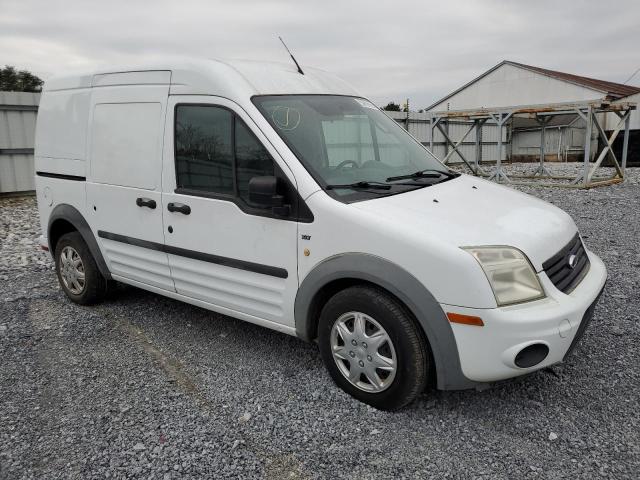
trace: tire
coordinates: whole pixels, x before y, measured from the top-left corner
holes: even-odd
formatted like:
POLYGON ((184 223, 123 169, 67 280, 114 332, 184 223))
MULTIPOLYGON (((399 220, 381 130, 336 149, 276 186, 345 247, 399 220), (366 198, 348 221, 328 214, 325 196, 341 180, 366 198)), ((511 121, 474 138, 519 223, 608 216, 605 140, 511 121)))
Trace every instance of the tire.
POLYGON ((100 272, 93 257, 80 233, 76 232, 64 234, 59 240, 55 249, 55 267, 59 282, 64 292, 71 301, 78 304, 87 305, 98 303, 104 298, 107 288, 107 282, 100 272), (79 275, 84 273, 84 279, 79 275))
POLYGON ((431 370, 428 344, 415 320, 402 304, 382 290, 367 286, 354 286, 337 293, 325 305, 321 312, 318 327, 319 348, 324 363, 335 383, 351 396, 380 410, 398 410, 411 402, 426 388, 431 370), (364 327, 364 335, 357 336, 356 323, 364 327))
POLYGON ((107 280, 106 283, 105 294, 104 298, 109 299, 113 299, 117 297, 122 286, 123 285, 114 280, 107 280))

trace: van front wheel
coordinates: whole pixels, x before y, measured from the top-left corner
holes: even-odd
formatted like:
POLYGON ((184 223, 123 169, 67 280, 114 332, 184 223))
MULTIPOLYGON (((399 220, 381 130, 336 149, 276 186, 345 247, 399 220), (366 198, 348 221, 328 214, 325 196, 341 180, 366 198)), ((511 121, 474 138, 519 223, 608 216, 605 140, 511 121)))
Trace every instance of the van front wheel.
POLYGON ((55 263, 56 271, 60 285, 69 299, 76 303, 86 305, 97 303, 103 299, 106 292, 106 281, 98 269, 96 263, 80 233, 76 232, 64 234, 59 240, 55 249, 55 263))
POLYGON ((408 404, 423 391, 428 381, 429 363, 428 347, 414 320, 398 301, 379 289, 366 286, 354 286, 339 292, 328 301, 320 314, 318 337, 321 356, 334 381, 345 391, 361 401, 383 410, 396 410, 408 404))

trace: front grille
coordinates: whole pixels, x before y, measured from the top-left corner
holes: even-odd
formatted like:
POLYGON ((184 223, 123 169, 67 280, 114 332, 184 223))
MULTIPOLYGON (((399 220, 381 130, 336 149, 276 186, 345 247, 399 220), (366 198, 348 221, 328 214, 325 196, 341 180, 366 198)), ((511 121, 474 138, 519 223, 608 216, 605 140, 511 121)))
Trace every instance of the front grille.
POLYGON ((578 233, 576 233, 572 240, 555 255, 543 263, 543 269, 553 284, 561 291, 567 294, 571 292, 580 282, 588 272, 590 264, 586 251, 578 233))

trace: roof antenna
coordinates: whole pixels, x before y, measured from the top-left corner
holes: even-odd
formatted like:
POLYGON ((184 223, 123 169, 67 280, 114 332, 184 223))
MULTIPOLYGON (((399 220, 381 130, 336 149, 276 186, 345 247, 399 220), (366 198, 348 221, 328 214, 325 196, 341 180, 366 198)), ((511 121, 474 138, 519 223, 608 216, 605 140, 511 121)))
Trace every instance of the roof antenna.
POLYGON ((291 52, 281 37, 279 35, 279 39, 289 54, 291 58, 295 64, 297 68, 297 70, 300 74, 304 75, 304 73, 300 66, 291 52))

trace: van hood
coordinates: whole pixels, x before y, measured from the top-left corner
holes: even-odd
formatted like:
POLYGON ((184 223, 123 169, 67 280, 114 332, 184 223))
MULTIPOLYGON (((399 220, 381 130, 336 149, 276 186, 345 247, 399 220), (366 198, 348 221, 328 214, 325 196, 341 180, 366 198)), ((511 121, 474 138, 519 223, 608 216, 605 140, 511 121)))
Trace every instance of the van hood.
POLYGON ((561 209, 534 197, 488 181, 465 175, 446 182, 400 194, 374 199, 352 204, 356 208, 383 219, 387 225, 393 225, 398 232, 423 236, 458 247, 467 246, 502 245, 516 247, 526 254, 537 271, 542 271, 542 263, 551 257, 570 241, 577 229, 571 217, 561 209))

